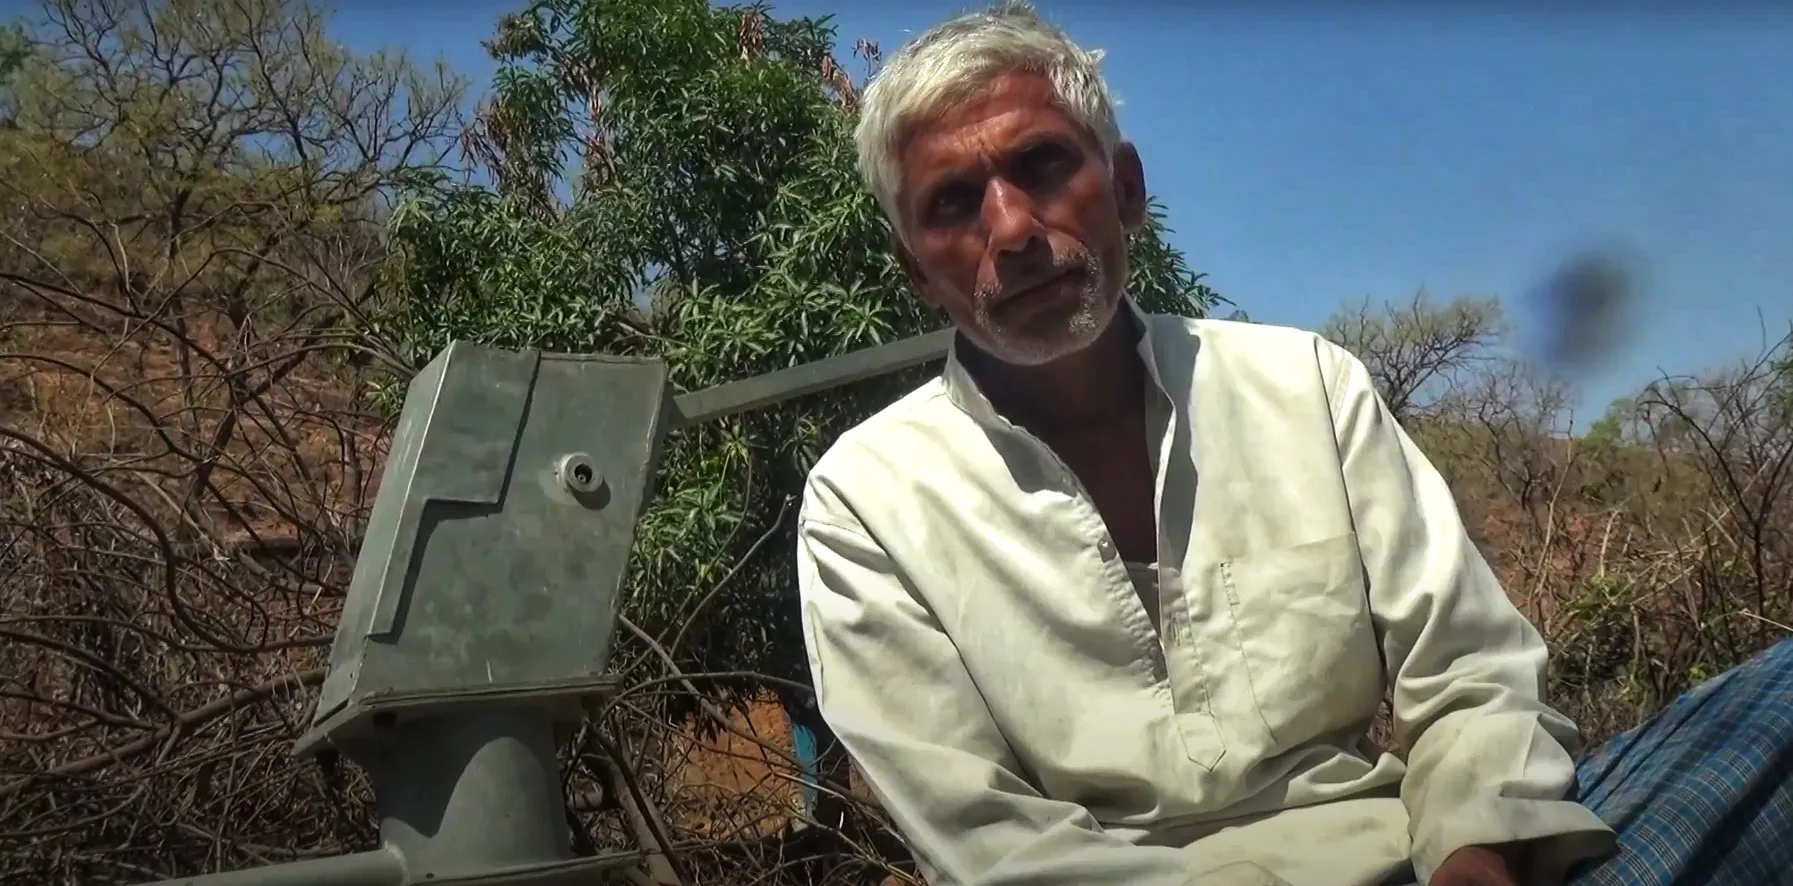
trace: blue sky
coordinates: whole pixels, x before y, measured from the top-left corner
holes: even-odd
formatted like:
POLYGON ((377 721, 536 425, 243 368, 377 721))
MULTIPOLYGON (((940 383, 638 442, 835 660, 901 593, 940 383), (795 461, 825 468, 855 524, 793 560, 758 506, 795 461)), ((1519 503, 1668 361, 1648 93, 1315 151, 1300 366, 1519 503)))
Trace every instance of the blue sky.
MULTIPOLYGON (((1619 354, 1582 380, 1583 409, 1594 411, 1663 370, 1690 371, 1750 354, 1772 333, 1793 319, 1793 4, 1724 2, 1701 12, 1663 12, 1650 0, 1577 4, 1584 13, 1551 12, 1528 0, 1505 3, 1186 3, 1044 0, 1039 5, 1084 45, 1107 50, 1105 69, 1120 99, 1123 129, 1142 151, 1151 189, 1169 208, 1175 243, 1217 288, 1261 321, 1313 327, 1349 298, 1404 298, 1423 285, 1435 295, 1494 294, 1505 299, 1524 333, 1537 325, 1532 293, 1555 264, 1585 246, 1614 246, 1641 257, 1638 319, 1619 354)), ((341 4, 335 30, 360 48, 385 43, 446 60, 486 85, 491 65, 478 46, 500 13, 521 3, 442 1, 341 4)), ((775 15, 835 13, 842 45, 867 36, 888 50, 964 5, 940 1, 784 0, 775 15)))

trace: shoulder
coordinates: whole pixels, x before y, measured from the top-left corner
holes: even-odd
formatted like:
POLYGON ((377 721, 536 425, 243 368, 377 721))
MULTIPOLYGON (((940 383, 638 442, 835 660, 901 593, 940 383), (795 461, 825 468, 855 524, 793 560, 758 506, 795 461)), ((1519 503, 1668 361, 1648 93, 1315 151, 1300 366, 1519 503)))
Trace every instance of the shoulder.
POLYGON ((1331 398, 1368 374, 1353 354, 1314 331, 1287 326, 1237 321, 1189 318, 1171 315, 1151 315, 1148 320, 1161 367, 1186 364, 1192 374, 1192 387, 1223 390, 1247 396, 1259 389, 1319 391, 1331 398))
POLYGON ((1256 362, 1274 362, 1293 357, 1320 358, 1333 361, 1345 351, 1314 331, 1288 326, 1228 320, 1190 318, 1173 315, 1148 315, 1154 337, 1179 336, 1198 343, 1206 356, 1256 362))
POLYGON ((864 507, 888 499, 896 486, 913 475, 918 466, 938 461, 940 452, 951 450, 953 439, 980 432, 972 420, 949 401, 943 380, 935 377, 840 435, 809 470, 802 503, 802 520, 864 531, 868 515, 861 513, 864 507))

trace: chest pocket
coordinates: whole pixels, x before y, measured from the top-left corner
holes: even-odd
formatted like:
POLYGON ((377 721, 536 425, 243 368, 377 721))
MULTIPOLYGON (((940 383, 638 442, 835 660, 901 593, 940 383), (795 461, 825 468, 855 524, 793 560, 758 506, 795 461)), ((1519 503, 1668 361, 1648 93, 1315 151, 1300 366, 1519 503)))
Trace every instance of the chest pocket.
POLYGON ((1222 563, 1222 576, 1257 706, 1278 748, 1287 749, 1329 732, 1370 721, 1383 694, 1383 665, 1368 605, 1367 586, 1354 533, 1298 546, 1255 553, 1222 563))

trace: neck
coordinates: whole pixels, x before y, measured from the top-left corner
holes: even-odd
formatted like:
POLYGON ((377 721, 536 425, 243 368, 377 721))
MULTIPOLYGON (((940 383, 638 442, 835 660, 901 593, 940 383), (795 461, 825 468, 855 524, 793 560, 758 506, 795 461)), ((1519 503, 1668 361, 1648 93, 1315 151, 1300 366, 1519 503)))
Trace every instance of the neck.
POLYGON ((1130 314, 1119 313, 1104 332, 1089 347, 1041 366, 1018 366, 1004 363, 974 350, 965 366, 996 411, 1022 427, 1041 433, 1065 433, 1116 427, 1133 413, 1144 410, 1146 370, 1136 348, 1137 336, 1141 334, 1130 314))

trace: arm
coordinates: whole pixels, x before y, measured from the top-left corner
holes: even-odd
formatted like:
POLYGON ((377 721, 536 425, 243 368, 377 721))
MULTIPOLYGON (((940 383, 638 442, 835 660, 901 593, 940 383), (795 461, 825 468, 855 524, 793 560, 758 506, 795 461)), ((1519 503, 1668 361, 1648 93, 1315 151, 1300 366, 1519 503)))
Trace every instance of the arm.
POLYGON ((1018 773, 1018 765, 947 635, 880 546, 848 515, 819 516, 813 487, 799 528, 798 577, 808 655, 821 714, 851 754, 933 883, 990 886, 1081 886, 1106 883, 1151 886, 1194 883, 1189 861, 1181 851, 1163 847, 1140 847, 1104 832, 1084 807, 1041 797, 1018 773))
POLYGON ((1573 862, 1605 853, 1612 845, 1611 831, 1588 809, 1569 800, 1575 786, 1576 726, 1542 701, 1547 651, 1541 636, 1509 600, 1495 575, 1469 539, 1445 481, 1388 413, 1361 362, 1339 349, 1322 344, 1323 363, 1331 363, 1330 389, 1345 480, 1370 585, 1371 604, 1390 676, 1396 732, 1410 753, 1401 796, 1410 814, 1415 871, 1424 883, 1447 857, 1460 848, 1521 843, 1539 882, 1557 881, 1573 862))

